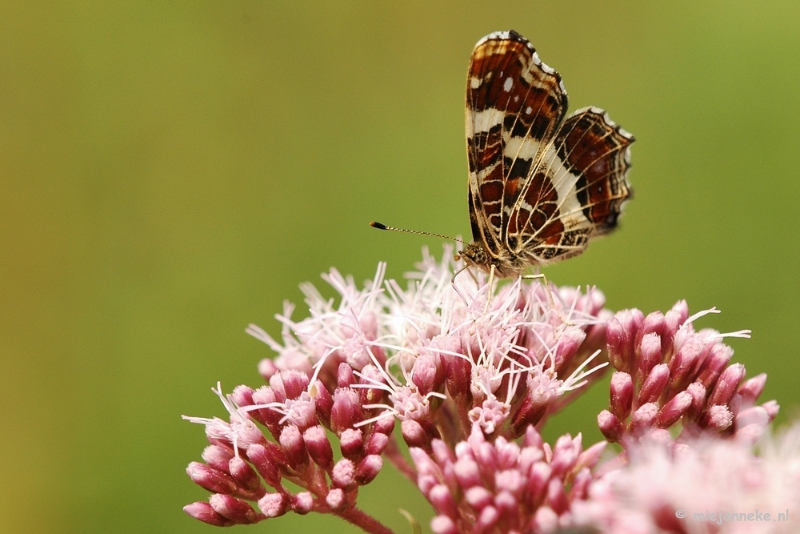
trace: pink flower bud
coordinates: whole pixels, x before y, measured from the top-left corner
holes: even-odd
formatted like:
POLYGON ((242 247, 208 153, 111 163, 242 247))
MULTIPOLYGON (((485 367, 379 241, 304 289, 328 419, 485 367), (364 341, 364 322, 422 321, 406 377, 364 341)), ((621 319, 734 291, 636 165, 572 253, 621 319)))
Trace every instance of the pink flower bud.
POLYGON ((473 508, 478 510, 493 503, 494 496, 488 489, 479 486, 475 486, 468 489, 465 493, 465 501, 473 508))
POLYGON ((547 503, 553 511, 560 515, 567 511, 569 508, 569 501, 566 494, 563 482, 556 478, 550 480, 547 491, 547 503))
POLYGON ((337 376, 337 388, 348 388, 357 382, 354 372, 353 368, 345 363, 343 362, 339 364, 337 376))
POLYGON ((361 429, 349 429, 344 430, 340 436, 340 446, 343 456, 347 458, 361 458, 364 449, 363 436, 361 429))
POLYGON ((187 468, 186 472, 194 482, 208 491, 213 492, 227 494, 235 494, 239 489, 232 477, 228 474, 197 462, 191 462, 187 468))
POLYGON ((213 526, 225 527, 234 525, 236 522, 228 519, 217 512, 213 508, 208 502, 194 502, 194 503, 184 506, 183 510, 192 517, 213 526))
POLYGON ((333 398, 328 389, 319 381, 315 381, 310 387, 309 392, 314 400, 316 408, 316 413, 320 423, 324 426, 330 427, 331 423, 331 413, 333 406, 333 398))
MULTIPOLYGON (((276 437, 280 434, 280 421, 283 415, 276 410, 269 408, 261 408, 248 413, 259 422, 268 427, 273 436, 276 437)), ((277 402, 277 398, 273 389, 267 386, 262 386, 254 391, 252 395, 252 400, 255 405, 265 405, 277 402)))
POLYGON ((494 500, 494 505, 497 509, 498 512, 501 517, 511 517, 520 510, 521 504, 517 498, 512 492, 504 490, 499 490, 494 500))
POLYGON ((700 358, 703 353, 705 347, 703 341, 696 335, 690 337, 684 345, 677 352, 670 362, 669 367, 670 375, 671 379, 670 384, 673 390, 680 389, 686 384, 693 380, 693 376, 700 362, 700 358))
POLYGON ((647 376, 640 390, 638 397, 638 404, 643 404, 657 401, 665 389, 669 381, 669 372, 667 364, 661 363, 652 368, 651 372, 647 376))
POLYGON ((758 375, 745 381, 740 387, 738 392, 742 397, 743 404, 752 405, 762 393, 766 382, 767 376, 764 372, 758 375))
POLYGON ((598 414, 597 421, 600 431, 607 440, 612 443, 617 442, 621 439, 623 431, 623 427, 620 420, 608 410, 603 410, 598 414))
POLYGON ((368 404, 373 404, 381 402, 385 396, 385 392, 380 388, 375 386, 375 384, 381 384, 385 382, 385 375, 377 368, 373 364, 364 366, 361 372, 360 384, 368 386, 369 387, 359 388, 360 403, 363 405, 368 404))
POLYGON ((641 436, 648 430, 654 426, 656 416, 658 413, 658 405, 654 403, 646 403, 638 408, 632 415, 630 426, 634 436, 641 436))
POLYGON ((236 386, 231 394, 231 396, 235 403, 239 406, 249 406, 254 404, 253 399, 253 389, 244 385, 236 386))
POLYGON ((360 485, 366 485, 373 481, 380 471, 383 465, 382 457, 378 455, 368 455, 358 465, 355 478, 360 485))
POLYGON ((279 465, 273 461, 273 457, 265 445, 259 444, 253 444, 248 447, 247 452, 247 457, 253 464, 258 472, 268 485, 276 489, 280 487, 281 477, 279 465))
POLYGON ((667 325, 664 315, 659 311, 650 313, 646 316, 636 336, 635 345, 640 345, 645 335, 653 333, 657 334, 659 338, 664 337, 667 333, 667 325))
POLYGON ((373 423, 373 431, 377 433, 381 433, 387 436, 391 435, 394 429, 395 425, 395 417, 382 417, 373 423))
POLYGON ((304 515, 308 513, 313 509, 314 501, 313 495, 309 492, 301 492, 291 497, 291 507, 294 512, 300 515, 304 515))
POLYGON ((432 519, 430 526, 433 534, 460 534, 460 532, 453 520, 445 515, 438 515, 432 519))
POLYGON ((279 442, 283 452, 287 460, 288 466, 295 471, 302 470, 308 463, 308 456, 300 430, 295 425, 291 425, 284 427, 279 438, 279 442))
POLYGON ((554 475, 563 478, 567 472, 571 470, 577 460, 578 456, 582 449, 582 439, 580 434, 573 439, 568 433, 558 438, 555 445, 551 462, 554 475))
POLYGON ((334 486, 348 491, 356 486, 355 476, 356 468, 352 461, 345 458, 338 461, 334 466, 331 477, 331 480, 334 486))
POLYGON ((446 387, 451 397, 457 400, 466 402, 467 399, 471 399, 470 384, 471 386, 471 374, 472 366, 468 359, 447 354, 443 354, 441 360, 444 370, 446 387))
POLYGON ((654 367, 662 362, 663 358, 662 345, 662 337, 654 331, 643 336, 639 345, 640 353, 640 360, 638 368, 639 376, 644 377, 648 376, 654 367))
POLYGON ((358 393, 351 389, 338 388, 333 395, 333 406, 331 412, 331 428, 335 433, 340 434, 346 429, 353 428, 356 423, 362 421, 362 411, 358 393))
POLYGON ((268 358, 264 358, 259 362, 258 367, 258 371, 260 375, 265 379, 263 380, 269 381, 272 376, 279 372, 279 370, 272 359, 268 358))
POLYGON ((573 469, 579 471, 585 468, 591 469, 595 467, 608 443, 603 441, 597 443, 580 453, 573 469))
POLYGON ((580 500, 589 499, 589 488, 594 479, 594 477, 589 468, 581 468, 578 472, 573 481, 568 497, 573 502, 580 500))
POLYGON ((289 370, 281 372, 281 377, 283 381, 284 388, 288 399, 296 399, 307 390, 309 383, 309 377, 304 373, 297 370, 289 370))
POLYGON ((527 483, 528 487, 528 493, 531 505, 538 506, 543 502, 546 497, 547 491, 552 474, 552 467, 543 460, 534 464, 529 474, 527 483))
POLYGON ((733 422, 733 414, 726 405, 713 405, 708 410, 703 422, 704 426, 720 431, 725 430, 731 426, 733 422))
POLYGON ((218 513, 236 524, 251 524, 256 523, 260 520, 259 515, 249 504, 239 499, 226 495, 216 494, 211 496, 209 502, 213 509, 218 513))
POLYGON ((409 447, 417 447, 428 450, 430 446, 430 439, 423 427, 418 422, 411 420, 404 420, 401 424, 401 430, 404 440, 409 447))
POLYGON ((412 373, 412 381, 417 387, 420 394, 424 396, 433 391, 438 391, 442 384, 444 379, 444 367, 442 366, 438 355, 434 355, 422 354, 414 363, 412 373))
POLYGON ((230 459, 234 457, 234 452, 232 448, 222 445, 211 445, 206 447, 201 455, 202 459, 211 467, 223 471, 227 471, 228 469, 230 459))
POLYGON ((780 408, 779 404, 774 400, 770 400, 761 405, 767 412, 770 417, 770 421, 774 420, 778 413, 780 408))
POLYGON ((684 300, 679 300, 665 316, 665 323, 667 328, 667 332, 665 338, 668 339, 672 338, 680 327, 685 323, 689 316, 688 303, 684 300))
POLYGON ((633 385, 631 376, 628 373, 616 371, 612 376, 610 386, 610 402, 611 412, 620 420, 626 419, 629 415, 632 409, 633 385))
POLYGON ((555 366, 557 372, 561 372, 568 367, 586 337, 586 333, 579 327, 569 327, 561 335, 556 351, 555 366))
POLYGON ((689 417, 694 418, 698 417, 702 412, 705 406, 706 393, 707 393, 706 389, 700 382, 694 382, 688 386, 685 391, 692 397, 692 403, 687 413, 689 417))
POLYGON ((627 364, 630 360, 633 353, 632 342, 630 335, 616 317, 609 321, 607 328, 607 348, 610 361, 613 367, 619 370, 627 370, 627 364))
POLYGON ((655 425, 659 428, 665 429, 670 427, 677 422, 680 418, 692 404, 692 397, 688 392, 681 391, 661 408, 655 418, 655 425))
POLYGON ((703 363, 698 373, 697 381, 704 385, 707 389, 712 387, 728 364, 733 354, 733 350, 728 346, 721 343, 716 343, 711 346, 708 356, 703 363))
POLYGON ((536 431, 535 427, 531 425, 527 428, 525 433, 525 437, 523 441, 523 446, 527 448, 532 448, 541 449, 543 445, 543 441, 540 434, 536 431))
POLYGON ((511 514, 520 509, 525 483, 521 473, 515 469, 510 469, 498 474, 495 479, 495 485, 497 494, 493 503, 503 515, 511 514))
POLYGON ((487 506, 481 510, 476 525, 475 532, 490 532, 496 525, 500 518, 500 514, 494 506, 487 506))
POLYGON ((745 367, 741 364, 733 364, 722 373, 708 400, 708 405, 723 405, 728 404, 733 396, 736 392, 745 374, 745 367))
MULTIPOLYGON (((239 487, 249 492, 256 492, 261 489, 261 481, 257 474, 249 464, 239 457, 233 457, 229 462, 229 466, 228 471, 239 487)), ((259 498, 263 493, 263 489, 258 496, 259 498)))
POLYGON ((333 452, 331 444, 324 430, 321 426, 314 426, 305 430, 303 434, 303 439, 310 457, 318 465, 328 472, 333 466, 333 452))
POLYGON ((279 517, 286 513, 289 503, 289 499, 286 494, 278 493, 268 493, 265 496, 258 500, 258 507, 267 517, 272 518, 279 517))
POLYGON ((738 429, 749 425, 755 424, 765 428, 771 420, 770 416, 764 407, 760 406, 754 406, 738 413, 735 417, 735 422, 738 429))
POLYGON ((269 386, 274 393, 276 401, 281 403, 285 401, 287 397, 283 382, 282 373, 277 374, 272 376, 269 381, 269 386))
POLYGON ((342 510, 346 507, 347 503, 346 494, 342 489, 338 488, 333 488, 327 493, 325 500, 327 505, 333 510, 342 510))
POLYGON ((474 460, 467 458, 461 458, 455 463, 454 474, 460 486, 466 489, 476 486, 482 485, 482 482, 479 465, 474 460))
POLYGON ((366 454, 381 454, 386 447, 389 441, 389 437, 385 434, 377 432, 373 432, 370 436, 364 448, 366 454))

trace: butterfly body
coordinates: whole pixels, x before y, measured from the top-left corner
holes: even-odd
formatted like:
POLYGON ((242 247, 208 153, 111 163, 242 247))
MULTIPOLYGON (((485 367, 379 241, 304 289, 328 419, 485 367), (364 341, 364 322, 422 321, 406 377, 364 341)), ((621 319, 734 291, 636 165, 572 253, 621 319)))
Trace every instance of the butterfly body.
POLYGON ((460 253, 460 256, 469 267, 476 267, 489 273, 493 268, 497 276, 504 278, 518 276, 522 274, 529 264, 524 258, 509 251, 505 251, 501 250, 491 254, 486 250, 481 242, 474 242, 466 246, 460 253))

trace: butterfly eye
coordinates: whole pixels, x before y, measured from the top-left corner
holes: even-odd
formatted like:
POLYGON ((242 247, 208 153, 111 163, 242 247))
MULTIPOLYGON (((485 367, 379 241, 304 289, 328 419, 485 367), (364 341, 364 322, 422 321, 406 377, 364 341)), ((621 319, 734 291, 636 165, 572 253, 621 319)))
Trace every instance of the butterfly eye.
POLYGON ((508 244, 511 249, 515 249, 517 245, 517 238, 513 236, 512 236, 508 238, 508 244))

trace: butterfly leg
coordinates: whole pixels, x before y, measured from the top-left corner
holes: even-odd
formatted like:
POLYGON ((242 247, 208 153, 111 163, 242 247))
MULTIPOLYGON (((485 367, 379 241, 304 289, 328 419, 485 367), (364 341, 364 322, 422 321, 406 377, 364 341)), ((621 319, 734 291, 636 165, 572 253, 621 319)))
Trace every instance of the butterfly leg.
POLYGON ((470 269, 466 266, 462 267, 462 268, 455 272, 451 280, 451 284, 453 288, 459 296, 464 302, 465 305, 468 305, 468 299, 463 295, 455 281, 457 276, 461 273, 466 270, 477 284, 477 280, 476 280, 474 275, 470 269))
POLYGON ((486 314, 488 310, 488 308, 493 296, 493 286, 495 275, 495 266, 491 265, 488 282, 488 287, 485 306, 484 307, 483 313, 486 314))
POLYGON ((547 294, 550 305, 555 312, 560 321, 567 326, 573 326, 573 323, 564 317, 556 306, 551 289, 545 275, 541 273, 530 275, 522 275, 520 278, 528 280, 540 280, 547 294))

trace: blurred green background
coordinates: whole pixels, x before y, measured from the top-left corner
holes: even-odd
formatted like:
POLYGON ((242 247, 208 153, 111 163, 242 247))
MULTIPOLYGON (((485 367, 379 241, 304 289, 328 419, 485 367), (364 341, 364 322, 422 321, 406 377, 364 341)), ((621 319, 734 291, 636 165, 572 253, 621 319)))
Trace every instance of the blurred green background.
MULTIPOLYGON (((440 240, 378 232, 367 227, 369 220, 447 234, 468 234, 463 106, 466 68, 474 42, 490 31, 514 28, 533 41, 544 61, 562 73, 573 109, 596 104, 637 137, 630 177, 636 193, 616 234, 592 244, 583 256, 545 270, 559 284, 600 286, 613 309, 667 310, 677 299, 687 299, 693 312, 717 305, 724 313, 698 322, 724 331, 752 328, 753 339, 730 341, 750 374, 770 373, 764 400, 776 397, 783 406, 780 423, 795 415, 799 363, 791 335, 800 325, 800 240, 798 236, 800 115, 800 2, 632 1, 620 2, 308 2, 0 3, 0 412, 2 416, 0 532, 212 532, 182 513, 181 506, 208 495, 189 481, 183 470, 204 448, 203 428, 181 421, 180 415, 224 415, 210 388, 219 379, 228 392, 237 384, 261 385, 255 364, 270 351, 243 332, 250 321, 276 334, 283 299, 302 302, 298 286, 334 266, 360 281, 373 275, 378 260, 388 260, 390 276, 400 276, 418 260, 424 244, 440 255, 440 240)), ((364 507, 401 533, 410 531, 396 508, 407 507, 427 526, 431 511, 410 484, 386 470, 361 496, 364 507)), ((600 387, 550 432, 586 431, 588 442, 600 439, 592 424, 608 393, 600 387)), ((356 532, 334 517, 283 517, 247 530, 356 532)))

